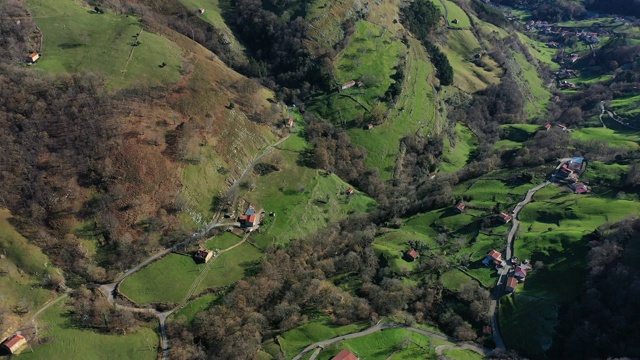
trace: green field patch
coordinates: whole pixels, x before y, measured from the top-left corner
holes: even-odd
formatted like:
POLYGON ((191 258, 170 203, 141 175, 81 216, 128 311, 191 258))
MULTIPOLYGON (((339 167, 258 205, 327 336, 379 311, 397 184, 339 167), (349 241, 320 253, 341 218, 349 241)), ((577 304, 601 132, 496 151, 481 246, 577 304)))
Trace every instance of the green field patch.
POLYGON ((337 342, 326 347, 319 355, 316 359, 326 360, 330 359, 343 349, 348 349, 361 359, 373 360, 398 359, 436 359, 435 351, 435 347, 441 345, 448 345, 452 343, 436 339, 404 329, 387 329, 366 336, 337 342))
MULTIPOLYGON (((37 247, 29 243, 12 225, 9 221, 11 214, 7 209, 0 209, 0 251, 4 257, 0 262, 0 284, 2 305, 9 309, 22 303, 32 308, 38 308, 54 296, 53 292, 43 288, 42 285, 46 277, 52 274, 62 275, 61 271, 51 266, 48 257, 37 247)), ((10 316, 6 316, 4 320, 10 323, 10 316)))
POLYGON ((231 250, 221 254, 210 264, 202 281, 197 288, 195 294, 198 294, 209 288, 215 288, 230 285, 247 276, 247 272, 253 270, 262 256, 262 251, 250 244, 245 242, 241 245, 231 250))
POLYGON ((128 331, 126 335, 112 335, 102 334, 89 330, 80 329, 75 326, 68 314, 72 309, 60 302, 45 311, 39 318, 39 336, 50 340, 41 345, 35 346, 22 352, 18 358, 23 359, 75 359, 79 360, 118 359, 156 359, 158 355, 158 349, 159 339, 157 334, 153 329, 144 326, 132 331, 128 331))
POLYGON ((640 116, 640 94, 631 96, 611 100, 608 106, 619 116, 632 120, 636 124, 638 123, 640 116))
POLYGON ((575 139, 583 141, 596 141, 603 142, 610 145, 612 147, 619 147, 631 150, 636 150, 639 148, 640 138, 640 133, 636 132, 618 131, 606 128, 585 128, 577 130, 571 132, 571 136, 575 139))
POLYGON ((230 232, 224 232, 223 234, 213 237, 206 242, 204 246, 206 248, 212 250, 216 249, 221 250, 228 248, 242 241, 242 237, 240 237, 230 232))
POLYGON ((613 164, 607 164, 597 161, 590 161, 588 164, 588 171, 582 176, 581 180, 589 181, 591 184, 595 184, 609 186, 619 186, 623 184, 629 169, 629 165, 613 164))
POLYGON ((475 54, 482 51, 482 47, 471 30, 457 30, 455 31, 450 31, 447 36, 447 45, 442 49, 454 70, 454 85, 462 89, 467 92, 474 92, 485 88, 490 84, 498 84, 502 75, 502 70, 496 62, 488 56, 483 56, 481 60, 485 63, 485 67, 480 67, 472 62, 475 54))
POLYGON ((547 90, 543 81, 538 74, 536 66, 529 63, 523 54, 514 52, 513 56, 522 72, 521 79, 522 83, 521 84, 524 88, 529 90, 529 96, 525 95, 528 101, 525 109, 531 117, 544 111, 551 97, 551 93, 547 90))
POLYGON ((450 359, 461 360, 480 360, 484 358, 483 356, 473 351, 465 349, 447 349, 443 351, 443 355, 450 359))
POLYGON ((186 296, 189 289, 201 270, 204 264, 197 264, 192 257, 172 253, 150 264, 138 272, 130 276, 123 281, 119 287, 120 291, 138 305, 143 305, 151 303, 178 303, 186 296))
POLYGON ((469 17, 465 11, 462 8, 452 1, 448 0, 444 0, 445 5, 448 13, 448 18, 449 26, 453 28, 467 28, 471 27, 471 22, 469 17), (454 23, 454 20, 457 20, 456 23, 454 23))
POLYGON ((555 56, 557 49, 551 48, 547 45, 539 41, 533 39, 522 33, 518 32, 518 36, 521 42, 527 46, 530 54, 537 58, 540 62, 549 66, 551 70, 556 70, 560 68, 559 64, 552 60, 555 56))
POLYGON ((379 169, 381 178, 385 180, 391 179, 400 145, 400 140, 409 134, 439 132, 444 125, 436 110, 435 90, 427 79, 433 76, 434 70, 422 45, 416 39, 410 39, 410 48, 405 67, 405 75, 400 94, 396 103, 389 113, 385 122, 376 126, 370 130, 359 127, 352 127, 348 131, 353 143, 366 149, 368 153, 365 164, 369 167, 379 169))
POLYGON ((468 275, 457 269, 452 269, 442 274, 441 279, 445 288, 454 291, 458 291, 463 285, 474 281, 468 275))
POLYGON ((198 313, 208 310, 219 298, 216 294, 207 294, 189 302, 184 306, 172 314, 171 320, 186 323, 191 323, 195 318, 198 313))
POLYGON ((470 129, 466 126, 458 122, 455 127, 455 139, 447 139, 450 141, 445 141, 443 159, 439 166, 441 172, 453 172, 462 168, 468 161, 472 152, 474 151, 477 145, 477 139, 470 129))
POLYGON ((356 191, 351 195, 347 195, 347 190, 352 187, 334 174, 330 174, 298 164, 308 147, 301 131, 285 141, 267 157, 262 160, 267 163, 279 161, 281 169, 262 176, 255 175, 255 188, 243 195, 248 201, 265 210, 265 215, 262 219, 259 233, 251 237, 262 246, 274 243, 286 244, 291 239, 302 238, 324 227, 327 223, 344 217, 352 213, 364 213, 375 207, 375 201, 363 193, 356 191))
POLYGON ((182 67, 181 51, 177 46, 158 34, 144 31, 137 17, 109 13, 99 14, 75 1, 60 1, 28 0, 27 5, 32 12, 35 21, 43 33, 42 56, 36 67, 53 73, 92 72, 106 75, 108 88, 117 88, 137 86, 143 84, 150 86, 165 86, 179 80, 182 67), (133 46, 136 34, 141 34, 137 37, 139 46, 133 46))
POLYGON ((493 148, 497 150, 501 150, 518 149, 522 147, 523 143, 510 140, 499 140, 494 144, 493 148))
MULTIPOLYGON (((352 324, 344 326, 335 326, 330 324, 327 318, 312 319, 308 324, 306 324, 287 331, 279 337, 279 341, 287 358, 291 358, 298 354, 307 346, 316 342, 363 330, 367 324, 352 324)), ((272 355, 276 356, 279 352, 277 353, 272 355)))

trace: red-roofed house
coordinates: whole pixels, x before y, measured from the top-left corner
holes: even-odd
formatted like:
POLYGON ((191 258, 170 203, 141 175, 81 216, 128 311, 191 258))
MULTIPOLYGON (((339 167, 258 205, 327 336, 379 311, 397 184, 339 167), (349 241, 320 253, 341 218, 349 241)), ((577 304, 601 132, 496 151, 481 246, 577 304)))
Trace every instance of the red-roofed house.
POLYGON ((570 185, 570 187, 578 194, 583 194, 588 192, 589 191, 587 186, 582 182, 576 182, 570 185))
POLYGON ((492 262, 497 265, 501 265, 504 261, 501 256, 501 253, 495 250, 490 250, 487 254, 486 258, 483 260, 483 264, 487 265, 488 266, 490 262, 492 262))
POLYGON ((419 256, 418 252, 414 249, 412 249, 404 253, 404 259, 409 262, 412 262, 416 260, 419 256))
POLYGON ((512 220, 512 216, 505 213, 500 213, 500 220, 505 224, 511 221, 512 220))
POLYGON ((254 214, 250 214, 252 215, 241 215, 239 218, 240 226, 244 228, 251 227, 253 227, 256 220, 256 215, 254 214))
POLYGON ((7 351, 11 354, 15 354, 22 346, 26 345, 27 342, 25 338, 20 334, 14 334, 5 340, 0 346, 2 348, 6 351, 7 351))
POLYGON ((515 269, 514 273, 514 277, 521 281, 524 281, 527 275, 528 268, 523 266, 516 266, 515 269))
POLYGON ((346 193, 348 194, 346 195, 352 195, 354 193, 354 189, 353 188, 349 188, 346 193))
POLYGON ((369 124, 368 123, 366 127, 368 131, 369 130, 370 130, 374 128, 374 125, 370 123, 369 124))
POLYGON ((287 126, 290 128, 294 127, 294 121, 292 117, 291 117, 288 119, 287 126))
POLYGON ((517 279, 513 277, 509 277, 506 284, 506 291, 509 292, 513 292, 516 288, 518 283, 517 279))
POLYGON ((461 213, 464 212, 465 206, 465 205, 462 201, 455 206, 455 210, 457 213, 461 213))
POLYGON ((549 123, 548 123, 544 125, 544 127, 547 131, 551 129, 552 125, 549 123))
POLYGON ((332 360, 359 360, 359 358, 357 356, 347 349, 342 350, 342 351, 332 358, 332 360))

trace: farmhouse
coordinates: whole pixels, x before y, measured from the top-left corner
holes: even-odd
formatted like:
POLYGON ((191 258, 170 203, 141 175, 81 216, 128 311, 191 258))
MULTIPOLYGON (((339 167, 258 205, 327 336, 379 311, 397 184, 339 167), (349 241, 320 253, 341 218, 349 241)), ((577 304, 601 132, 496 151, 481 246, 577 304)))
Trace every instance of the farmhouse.
POLYGON ((347 349, 345 349, 343 350, 331 359, 332 360, 359 360, 359 358, 349 350, 347 349))
POLYGON ((487 254, 486 258, 483 261, 483 265, 487 266, 492 262, 496 265, 501 265, 505 263, 501 256, 501 253, 495 250, 490 250, 487 254))
POLYGON ((465 209, 465 205, 462 201, 455 206, 455 211, 458 213, 463 213, 465 209))
POLYGON ((14 334, 5 340, 0 346, 3 350, 9 352, 9 354, 16 354, 16 353, 22 346, 26 345, 27 342, 25 338, 20 334, 14 334))
POLYGON ((506 283, 506 288, 504 289, 508 292, 512 292, 516 289, 518 282, 515 277, 509 277, 506 283))
POLYGON ((512 216, 505 213, 500 213, 499 217, 502 222, 506 224, 507 223, 509 223, 512 219, 513 218, 512 216))
POLYGON ((530 270, 530 267, 525 265, 526 266, 517 266, 515 267, 514 276, 516 279, 520 281, 524 281, 527 275, 527 271, 530 270))
POLYGON ((244 228, 253 227, 256 222, 256 215, 254 213, 247 215, 248 214, 242 215, 240 216, 238 220, 240 224, 241 227, 244 228))
POLYGON ((194 259, 198 262, 202 262, 207 263, 213 256, 213 252, 201 246, 200 246, 198 250, 194 253, 194 259))
POLYGON ((411 262, 415 261, 419 256, 418 252, 414 249, 412 249, 406 252, 405 253, 403 257, 406 261, 411 262))
POLYGON ((40 57, 40 55, 36 52, 32 52, 27 58, 27 63, 31 64, 35 64, 40 57))
POLYGON ((569 169, 575 171, 580 171, 583 165, 584 159, 583 157, 573 157, 568 164, 569 169))

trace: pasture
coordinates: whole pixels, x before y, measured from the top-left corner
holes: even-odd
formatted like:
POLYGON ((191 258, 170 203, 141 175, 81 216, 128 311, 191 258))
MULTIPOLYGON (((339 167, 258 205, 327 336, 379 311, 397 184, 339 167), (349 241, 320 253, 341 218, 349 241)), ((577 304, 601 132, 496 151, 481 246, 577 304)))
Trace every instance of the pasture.
POLYGON ((145 324, 134 331, 130 331, 125 335, 103 334, 94 331, 77 328, 72 322, 68 314, 71 308, 65 305, 63 301, 46 310, 39 318, 39 336, 50 340, 44 343, 25 350, 19 355, 19 359, 59 359, 80 360, 119 359, 152 360, 157 358, 157 352, 159 341, 156 331, 145 324))
POLYGON ((458 123, 455 127, 455 138, 445 140, 443 158, 439 168, 443 172, 453 172, 462 168, 468 161, 472 153, 475 149, 478 143, 477 139, 471 130, 465 125, 458 123))
POLYGON ((179 80, 182 67, 181 49, 160 35, 143 30, 138 18, 110 13, 99 14, 92 8, 75 1, 60 1, 28 0, 27 5, 32 12, 36 23, 42 31, 43 39, 41 52, 42 56, 36 67, 52 73, 65 73, 90 72, 105 75, 108 88, 115 89, 144 85, 152 87, 165 86, 179 80), (137 40, 139 45, 133 46, 137 40))
POLYGON ((596 141, 603 142, 612 147, 619 147, 631 150, 636 150, 640 148, 640 132, 621 131, 605 128, 584 128, 571 132, 571 135, 574 139, 587 142, 590 141, 596 141))

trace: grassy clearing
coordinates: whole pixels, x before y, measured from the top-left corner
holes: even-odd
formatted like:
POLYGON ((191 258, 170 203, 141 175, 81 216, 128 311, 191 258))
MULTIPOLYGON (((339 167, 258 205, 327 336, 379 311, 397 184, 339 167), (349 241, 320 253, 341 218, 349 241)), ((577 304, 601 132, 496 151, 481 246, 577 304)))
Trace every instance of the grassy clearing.
POLYGON ((448 18, 449 26, 453 28, 471 28, 471 22, 469 17, 465 11, 452 1, 448 0, 443 0, 445 1, 445 5, 448 11, 448 18), (457 24, 454 24, 454 20, 457 20, 457 24))
POLYGON ((588 172, 582 176, 582 180, 588 181, 592 184, 607 185, 614 185, 623 183, 629 170, 629 165, 611 164, 607 164, 596 161, 590 161, 588 165, 588 172))
POLYGON ((150 264, 138 272, 125 279, 120 286, 121 292, 139 305, 163 302, 172 303, 176 303, 182 300, 201 270, 204 264, 196 264, 192 257, 175 254, 169 254, 163 258, 150 264))
POLYGON ((542 80, 538 74, 536 67, 527 61, 523 54, 519 53, 512 53, 522 72, 521 79, 524 83, 525 89, 529 89, 530 93, 529 101, 525 107, 525 109, 531 117, 541 113, 545 110, 551 96, 550 92, 546 88, 542 80))
POLYGON ((583 141, 598 141, 606 143, 613 147, 620 147, 631 150, 637 150, 640 146, 640 133, 636 132, 618 131, 606 128, 585 128, 571 132, 571 136, 575 139, 583 141))
POLYGON ((245 199, 266 211, 266 215, 262 220, 262 226, 259 233, 251 236, 254 240, 263 246, 273 243, 286 244, 290 239, 301 238, 317 231, 330 222, 344 217, 353 212, 366 212, 375 206, 374 200, 357 191, 351 196, 346 195, 346 190, 351 187, 334 174, 328 175, 323 172, 303 166, 298 164, 308 145, 300 132, 289 138, 263 160, 268 163, 276 161, 280 158, 281 170, 257 177, 255 189, 242 195, 245 199), (267 216, 273 211, 277 216, 267 216))
POLYGON ((213 294, 206 294, 194 300, 189 302, 183 307, 174 313, 173 312, 171 320, 186 323, 191 323, 194 319, 197 314, 208 309, 218 300, 218 296, 213 294))
POLYGON ((445 142, 443 160, 440 164, 440 171, 445 172, 454 172, 465 166, 470 156, 477 146, 477 139, 470 129, 466 126, 458 122, 455 127, 456 138, 445 142))
POLYGON ((225 232, 218 236, 212 238, 205 243, 204 247, 208 249, 217 249, 222 250, 234 245, 240 242, 242 238, 230 232, 225 232))
POLYGON ((443 351, 443 355, 450 359, 463 360, 479 360, 483 359, 483 356, 473 351, 464 349, 448 349, 443 351))
MULTIPOLYGON (((281 335, 279 340, 286 357, 290 358, 296 355, 307 346, 318 341, 329 339, 339 336, 356 332, 363 330, 367 324, 352 324, 344 326, 334 326, 330 324, 328 319, 323 317, 311 320, 308 324, 301 326, 295 328, 287 331, 281 335)), ((267 345, 273 341, 266 342, 267 349, 272 348, 267 345)), ((272 355, 277 356, 278 352, 272 355)))
POLYGON ((498 84, 502 75, 502 70, 495 61, 488 56, 483 56, 482 61, 487 65, 483 68, 476 65, 471 61, 476 53, 483 49, 474 34, 469 30, 457 30, 448 32, 447 41, 447 45, 443 50, 454 70, 454 85, 467 92, 474 92, 485 88, 490 84, 498 84))
POLYGON ((518 32, 517 34, 520 39, 520 41, 528 47, 530 53, 538 59, 538 61, 547 65, 552 69, 550 70, 556 70, 560 68, 559 64, 552 60, 555 56, 556 50, 541 42, 533 39, 522 33, 518 32))
POLYGON ((625 117, 632 119, 636 119, 636 124, 640 115, 640 94, 637 95, 615 99, 610 102, 609 106, 617 115, 625 117))
POLYGON ((362 359, 374 360, 397 359, 436 359, 435 351, 435 347, 441 345, 450 343, 438 339, 434 339, 424 335, 411 332, 405 329, 387 329, 363 337, 341 341, 335 343, 326 347, 319 355, 316 359, 326 360, 330 359, 343 349, 348 349, 362 359))
POLYGON ((461 271, 457 269, 452 269, 441 275, 441 279, 445 288, 452 291, 457 291, 464 285, 468 283, 474 281, 470 277, 461 271))
POLYGON ((106 335, 87 330, 78 329, 71 322, 67 314, 70 308, 62 302, 53 306, 44 312, 39 319, 40 337, 45 337, 51 339, 45 344, 33 347, 33 353, 28 348, 18 357, 22 359, 69 359, 88 360, 109 358, 114 359, 147 359, 151 360, 157 358, 157 351, 159 340, 157 333, 153 329, 146 327, 142 327, 135 331, 129 332, 125 335, 106 335))
POLYGON ((80 72, 92 72, 106 75, 108 86, 113 89, 136 86, 143 84, 150 86, 164 86, 179 80, 182 61, 179 48, 160 35, 144 31, 139 37, 140 45, 133 48, 134 36, 141 32, 142 28, 137 18, 130 16, 111 14, 96 14, 91 7, 86 7, 75 1, 57 1, 29 0, 27 4, 44 36, 42 55, 37 67, 53 73, 80 72), (166 67, 159 67, 163 63, 167 63, 166 67))
POLYGON ((261 251, 247 242, 227 252, 223 253, 217 257, 211 265, 199 286, 196 290, 195 294, 201 294, 205 289, 220 287, 229 285, 245 277, 247 272, 253 269, 258 263, 262 255, 261 251))

